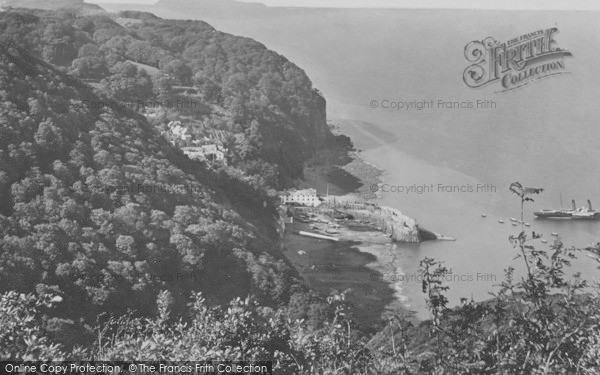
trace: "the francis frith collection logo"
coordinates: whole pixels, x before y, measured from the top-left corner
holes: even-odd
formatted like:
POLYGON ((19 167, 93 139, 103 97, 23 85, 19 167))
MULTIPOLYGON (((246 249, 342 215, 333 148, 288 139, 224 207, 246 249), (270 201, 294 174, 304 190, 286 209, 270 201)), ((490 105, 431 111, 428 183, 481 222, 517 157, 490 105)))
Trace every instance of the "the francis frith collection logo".
POLYGON ((495 82, 499 83, 501 87, 500 91, 506 91, 521 87, 542 78, 567 72, 564 58, 572 55, 569 51, 559 48, 554 38, 559 29, 554 27, 535 31, 512 39, 502 43, 490 37, 480 41, 472 41, 465 48, 464 54, 467 60, 472 64, 465 69, 463 76, 465 84, 473 89, 495 82))

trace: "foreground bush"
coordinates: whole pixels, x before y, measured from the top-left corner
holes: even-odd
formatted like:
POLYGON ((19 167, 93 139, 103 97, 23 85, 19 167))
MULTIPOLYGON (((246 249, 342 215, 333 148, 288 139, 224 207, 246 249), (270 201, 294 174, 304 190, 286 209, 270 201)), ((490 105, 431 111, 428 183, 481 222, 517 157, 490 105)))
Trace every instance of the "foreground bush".
MULTIPOLYGON (((209 306, 200 293, 194 294, 186 319, 171 317, 170 306, 173 300, 168 292, 160 292, 157 301, 157 315, 153 318, 140 318, 131 314, 105 319, 96 330, 97 338, 92 346, 67 350, 49 339, 46 312, 62 301, 51 295, 26 295, 10 292, 0 295, 0 359, 14 359, 179 360, 252 361, 273 360, 278 374, 574 374, 597 374, 600 370, 600 303, 597 285, 589 285, 580 279, 566 280, 565 271, 576 250, 566 249, 560 242, 553 245, 549 253, 528 247, 525 235, 514 238, 517 247, 524 246, 522 258, 531 266, 528 276, 515 282, 512 267, 507 272, 507 277, 493 299, 484 302, 464 301, 461 306, 450 309, 439 276, 448 271, 438 262, 428 258, 422 262, 423 286, 429 302, 432 319, 415 326, 401 318, 390 321, 390 325, 370 340, 356 329, 344 292, 332 295, 327 301, 334 314, 317 328, 309 321, 289 319, 287 310, 261 306, 254 298, 235 299, 225 306, 209 306)), ((586 250, 600 253, 599 247, 586 250)))

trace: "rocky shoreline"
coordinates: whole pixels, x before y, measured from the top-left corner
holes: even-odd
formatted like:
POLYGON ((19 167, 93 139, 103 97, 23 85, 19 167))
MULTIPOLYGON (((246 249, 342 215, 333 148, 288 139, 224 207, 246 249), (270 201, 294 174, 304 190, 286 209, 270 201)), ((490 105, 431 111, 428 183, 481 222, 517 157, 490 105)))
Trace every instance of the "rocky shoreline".
MULTIPOLYGON (((325 293, 328 288, 337 288, 348 284, 354 291, 354 302, 361 320, 371 325, 397 314, 412 316, 408 302, 402 292, 404 286, 399 275, 403 275, 400 250, 394 243, 416 243, 438 239, 436 234, 418 226, 416 220, 405 215, 398 209, 379 205, 370 201, 378 198, 377 189, 371 188, 382 183, 383 170, 361 158, 360 151, 346 145, 321 151, 305 168, 304 179, 294 184, 297 189, 314 188, 325 201, 318 207, 293 207, 296 214, 316 215, 324 219, 322 223, 318 220, 307 223, 296 222, 290 224, 284 208, 280 210, 280 222, 287 255, 309 285, 325 293), (300 236, 298 229, 339 237, 340 243, 300 236), (334 269, 330 273, 320 269, 326 265, 320 263, 328 252, 336 253, 339 264, 327 263, 334 269), (355 262, 358 255, 371 259, 364 263, 357 264, 355 268, 341 272, 347 262, 355 262), (331 277, 341 277, 337 282, 326 282, 331 277), (325 246, 326 250, 313 250, 314 246, 325 246), (331 224, 336 228, 333 233, 327 234, 331 224), (353 245, 348 249, 344 248, 349 243, 353 245), (315 273, 322 275, 316 278, 315 273)), ((341 138, 345 137, 333 127, 332 132, 341 138)))
POLYGON ((351 195, 345 196, 334 196, 324 197, 325 201, 318 207, 314 208, 297 208, 296 210, 303 212, 318 213, 326 216, 330 218, 341 217, 350 218, 354 221, 370 225, 385 234, 394 242, 417 243, 429 240, 434 240, 438 238, 433 232, 420 228, 417 222, 413 219, 403 214, 397 209, 370 203, 358 202, 355 196, 351 195))

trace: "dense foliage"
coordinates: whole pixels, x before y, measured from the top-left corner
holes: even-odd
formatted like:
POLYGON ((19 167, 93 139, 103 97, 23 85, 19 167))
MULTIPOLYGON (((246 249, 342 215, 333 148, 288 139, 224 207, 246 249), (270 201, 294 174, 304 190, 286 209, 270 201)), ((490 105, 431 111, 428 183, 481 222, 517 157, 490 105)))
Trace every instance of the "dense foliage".
MULTIPOLYGON (((329 138, 329 131, 325 119, 325 102, 302 70, 284 58, 252 40, 219 32, 204 22, 164 20, 147 13, 125 12, 113 17, 106 14, 85 16, 76 11, 62 10, 53 12, 19 9, 0 14, 0 33, 4 41, 12 41, 44 60, 90 83, 98 93, 119 101, 134 104, 141 113, 152 114, 152 124, 164 130, 170 121, 180 120, 196 139, 223 143, 228 152, 228 160, 247 174, 276 186, 289 183, 291 178, 302 177, 303 162, 329 138), (139 103, 172 102, 173 106, 161 105, 156 112, 151 104, 139 107, 139 103)), ((183 146, 190 141, 179 141, 183 146)))
MULTIPOLYGON (((448 271, 439 262, 429 259, 423 260, 421 270, 433 320, 415 326, 402 317, 393 317, 386 328, 370 340, 358 331, 345 298, 346 292, 332 294, 328 300, 330 313, 324 323, 315 327, 305 319, 295 319, 288 308, 275 309, 262 306, 253 298, 235 299, 224 307, 209 307, 201 294, 195 293, 190 302, 190 319, 186 321, 173 319, 170 310, 172 298, 169 292, 160 292, 157 300, 158 312, 154 318, 146 319, 126 315, 110 318, 97 327, 95 345, 66 351, 47 336, 47 324, 41 317, 53 306, 64 303, 51 294, 26 295, 10 292, 0 296, 0 348, 6 348, 0 358, 126 360, 273 361, 277 374, 301 375, 324 374, 508 374, 597 374, 600 369, 600 298, 598 284, 584 291, 580 280, 568 280, 562 275, 574 251, 557 242, 550 253, 533 249, 526 250, 527 261, 537 265, 531 275, 513 282, 511 269, 495 298, 481 303, 465 300, 461 306, 449 309, 443 294, 446 289, 438 279, 448 271)), ((600 244, 586 250, 600 255, 600 244)))
POLYGON ((224 302, 238 295, 255 294, 264 303, 280 303, 288 300, 294 274, 280 254, 272 196, 265 188, 247 181, 234 168, 213 170, 202 163, 190 160, 166 141, 144 117, 128 110, 90 109, 81 105, 81 98, 97 98, 87 86, 28 55, 16 46, 1 46, 0 51, 0 230, 0 288, 4 291, 54 291, 66 301, 56 313, 62 325, 69 326, 74 322, 92 320, 101 311, 125 312, 129 308, 149 313, 155 308, 152 302, 160 289, 168 289, 181 309, 191 291, 205 291, 206 297, 216 302, 224 302))
MULTIPOLYGON (((89 14, 78 7, 53 11, 9 8, 0 14, 0 231, 0 291, 55 293, 65 300, 51 315, 52 323, 47 329, 61 342, 71 344, 89 340, 90 327, 99 312, 125 313, 129 308, 143 315, 155 313, 154 300, 159 290, 168 290, 174 298, 173 311, 182 315, 191 292, 202 292, 211 304, 224 303, 237 296, 254 295, 262 304, 277 305, 296 299, 311 298, 300 288, 289 290, 299 279, 281 255, 273 188, 301 176, 303 160, 329 135, 325 120, 325 103, 302 70, 257 42, 218 32, 204 22, 162 20, 150 14, 135 12, 89 14), (176 146, 188 146, 202 144, 220 144, 226 152, 227 166, 189 160, 176 146), (167 124, 180 123, 194 137, 182 140, 170 133, 167 124), (192 106, 164 104, 194 102, 192 106)), ((49 8, 62 8, 53 2, 49 8)))

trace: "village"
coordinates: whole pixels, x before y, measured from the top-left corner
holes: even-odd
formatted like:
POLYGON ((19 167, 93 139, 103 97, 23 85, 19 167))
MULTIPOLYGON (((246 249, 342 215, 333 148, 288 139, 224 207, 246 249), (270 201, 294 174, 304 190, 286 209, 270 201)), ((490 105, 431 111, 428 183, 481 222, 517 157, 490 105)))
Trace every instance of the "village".
POLYGON ((167 130, 160 133, 164 136, 174 145, 183 145, 181 149, 190 159, 204 161, 214 164, 227 165, 226 154, 227 150, 220 141, 203 136, 201 139, 196 139, 188 127, 184 126, 181 121, 170 121, 167 125, 167 130), (184 146, 189 144, 193 146, 184 146))
MULTIPOLYGON (((381 236, 395 242, 404 242, 415 243, 439 238, 436 234, 420 228, 415 220, 404 215, 399 210, 367 202, 357 196, 352 194, 341 196, 328 195, 323 197, 319 196, 314 188, 299 190, 293 189, 280 192, 279 197, 281 205, 279 210, 281 219, 285 222, 284 233, 293 232, 305 236, 334 241, 347 240, 360 240, 361 235, 357 236, 355 232, 379 232, 381 236), (293 224, 297 221, 301 224, 293 224)), ((374 237, 371 233, 368 237, 374 237)))

